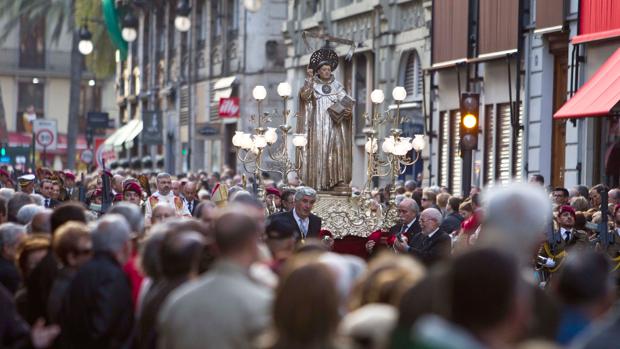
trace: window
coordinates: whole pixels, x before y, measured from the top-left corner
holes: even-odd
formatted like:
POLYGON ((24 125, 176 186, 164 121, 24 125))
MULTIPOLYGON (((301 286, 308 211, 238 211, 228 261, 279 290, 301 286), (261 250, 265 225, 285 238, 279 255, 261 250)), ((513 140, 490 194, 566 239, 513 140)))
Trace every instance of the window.
POLYGON ((304 5, 303 8, 304 12, 303 13, 302 18, 307 18, 313 16, 319 9, 320 5, 320 1, 318 0, 302 0, 304 5))
MULTIPOLYGON (((356 137, 360 137, 363 136, 362 130, 363 130, 365 123, 364 116, 367 110, 368 78, 367 74, 368 72, 368 60, 365 54, 359 54, 354 56, 354 65, 353 69, 354 79, 354 98, 356 101, 354 115, 355 119, 354 124, 356 137)), ((346 85, 346 72, 345 70, 345 87, 346 85)))
POLYGON ((423 86, 423 76, 419 57, 416 51, 414 49, 408 53, 407 58, 404 69, 404 81, 402 82, 407 92, 408 99, 413 98, 417 99, 421 98, 423 86))
POLYGON ((446 110, 440 113, 440 124, 439 147, 439 161, 438 168, 439 178, 438 185, 449 187, 449 170, 450 148, 449 139, 450 121, 449 114, 446 110))
POLYGON ((86 129, 87 113, 93 111, 101 111, 101 87, 98 85, 92 86, 88 86, 88 84, 82 84, 80 94, 79 126, 79 133, 85 133, 86 129))
POLYGON ((493 185, 495 182, 495 154, 496 154, 494 141, 495 129, 495 110, 494 105, 485 105, 485 121, 483 133, 484 135, 484 163, 483 165, 484 177, 483 181, 485 185, 493 185))
POLYGON ((45 89, 43 83, 35 84, 28 82, 19 82, 18 87, 18 108, 16 118, 16 130, 19 132, 26 132, 31 130, 29 123, 31 122, 33 118, 44 118, 44 95, 45 89))
POLYGON ((20 52, 19 65, 22 68, 30 68, 41 69, 45 67, 45 28, 46 24, 45 17, 41 16, 36 20, 34 22, 26 16, 22 16, 20 23, 20 29, 19 34, 20 39, 19 48, 20 52))
POLYGON ((510 121, 510 104, 508 103, 498 105, 498 115, 496 136, 497 148, 496 164, 495 173, 495 178, 503 184, 511 179, 511 172, 512 168, 511 163, 511 139, 512 127, 510 121))
POLYGON ((221 41, 222 29, 222 19, 221 21, 222 13, 222 6, 220 0, 216 0, 211 2, 211 23, 212 37, 215 43, 221 41))
MULTIPOLYGON (((516 135, 516 139, 513 139, 513 152, 514 150, 513 159, 513 164, 512 173, 515 180, 520 181, 522 180, 523 158, 523 129, 519 126, 516 135)), ((521 103, 518 113, 518 126, 523 124, 523 106, 521 103)))
POLYGON ((461 191, 462 177, 462 159, 460 155, 460 120, 461 116, 459 110, 454 110, 450 112, 450 168, 451 179, 450 192, 454 195, 460 195, 461 191))

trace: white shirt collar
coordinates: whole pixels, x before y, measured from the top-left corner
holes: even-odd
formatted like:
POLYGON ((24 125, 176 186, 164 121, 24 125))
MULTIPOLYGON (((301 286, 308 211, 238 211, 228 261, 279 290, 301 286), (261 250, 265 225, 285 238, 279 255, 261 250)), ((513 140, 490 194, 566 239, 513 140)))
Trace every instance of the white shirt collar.
POLYGON ((406 227, 405 231, 408 231, 415 222, 417 219, 417 215, 410 223, 406 225, 406 227))
POLYGON ((304 219, 297 215, 296 210, 294 207, 292 211, 294 217, 297 222, 301 221, 305 222, 304 223, 309 221, 309 217, 308 217, 304 219))
POLYGON ((568 234, 568 236, 570 235, 570 231, 564 228, 560 228, 560 234, 562 239, 565 240, 568 234))
POLYGON ((438 232, 439 228, 436 229, 431 233, 426 237, 429 238, 430 238, 438 232))

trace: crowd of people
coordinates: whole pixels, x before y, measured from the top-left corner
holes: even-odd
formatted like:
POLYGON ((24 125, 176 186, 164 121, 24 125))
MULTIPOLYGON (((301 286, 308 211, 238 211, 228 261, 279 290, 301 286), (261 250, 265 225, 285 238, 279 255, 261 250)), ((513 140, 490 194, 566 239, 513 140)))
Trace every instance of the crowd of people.
MULTIPOLYGON (((441 187, 422 187, 418 181, 408 181, 372 192, 373 207, 381 211, 396 209, 399 215, 397 224, 368 232, 367 238, 358 238, 362 251, 347 255, 341 246, 347 232, 331 233, 313 208, 320 196, 293 176, 281 184, 263 177, 261 187, 234 172, 172 175, 166 173, 144 174, 129 171, 97 172, 77 178, 73 173, 44 169, 15 178, 3 169, 0 174, 0 348, 282 348, 448 348, 616 348, 620 340, 620 313, 617 308, 617 270, 620 265, 620 189, 604 187, 545 188, 542 176, 534 176, 529 183, 513 183, 483 189, 474 187, 466 199, 441 187)), ((359 195, 359 188, 351 188, 352 195, 359 195)))

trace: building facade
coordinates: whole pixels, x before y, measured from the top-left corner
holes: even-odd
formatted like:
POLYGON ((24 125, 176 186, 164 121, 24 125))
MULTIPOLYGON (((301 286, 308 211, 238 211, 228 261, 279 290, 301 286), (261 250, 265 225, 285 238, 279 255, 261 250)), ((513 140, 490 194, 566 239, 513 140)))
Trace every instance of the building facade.
MULTIPOLYGON (((405 135, 422 134, 428 126, 425 122, 424 95, 424 69, 430 66, 430 37, 431 1, 359 0, 315 1, 309 0, 288 1, 287 20, 283 27, 287 54, 286 62, 287 80, 292 86, 294 91, 299 91, 304 82, 311 53, 325 44, 321 34, 354 41, 356 47, 350 60, 345 59, 352 46, 335 42, 330 43, 341 57, 339 65, 334 74, 356 102, 353 112, 353 171, 352 186, 362 186, 366 180, 366 154, 364 149, 365 141, 363 130, 365 123, 364 114, 373 112, 394 111, 395 103, 391 95, 392 88, 403 85, 407 91, 407 97, 401 105, 401 116, 406 119, 402 126, 405 135), (374 109, 369 94, 375 89, 382 89, 386 96, 385 101, 374 109)), ((404 175, 402 179, 415 179, 429 163, 427 154, 404 175)), ((294 111, 300 106, 297 97, 292 103, 294 111)), ((387 135, 389 124, 382 130, 381 139, 387 135)), ((382 182, 389 181, 387 177, 382 182)))
POLYGON ((429 183, 448 187, 454 193, 462 193, 462 160, 459 154, 459 95, 467 91, 480 93, 480 130, 478 146, 473 152, 472 185, 485 186, 515 180, 523 180, 534 174, 543 174, 547 185, 569 187, 581 184, 590 186, 599 183, 618 185, 618 118, 612 108, 597 115, 571 114, 559 117, 558 112, 602 66, 620 46, 616 38, 620 25, 611 19, 620 8, 613 1, 599 0, 548 0, 507 1, 475 0, 456 2, 449 0, 434 0, 433 4, 432 65, 429 69, 433 117, 430 132, 438 141, 432 149, 432 168, 429 183))
POLYGON ((254 126, 250 116, 256 113, 256 104, 252 97, 252 89, 257 85, 264 85, 269 92, 263 106, 265 111, 280 107, 275 89, 278 84, 285 80, 284 61, 285 52, 281 32, 281 23, 285 20, 286 1, 266 1, 257 12, 249 12, 239 0, 197 0, 191 2, 191 28, 185 33, 174 28, 177 1, 157 1, 132 7, 132 11, 139 19, 138 37, 130 46, 128 59, 118 63, 117 82, 118 101, 121 118, 125 123, 135 120, 141 121, 145 114, 152 112, 160 117, 163 125, 158 141, 146 142, 138 136, 131 146, 114 149, 119 159, 144 159, 143 164, 135 163, 144 168, 162 168, 172 173, 202 170, 218 172, 227 168, 240 169, 231 139, 237 130, 250 131, 254 126), (229 102, 228 108, 239 109, 232 117, 221 112, 220 102, 229 102))
POLYGON ((620 87, 609 82, 620 77, 620 69, 611 69, 601 72, 604 65, 619 60, 613 56, 620 47, 620 22, 616 19, 620 14, 620 4, 611 0, 598 0, 544 1, 531 1, 530 27, 525 33, 526 47, 529 59, 525 69, 530 103, 529 109, 531 136, 529 149, 534 167, 529 168, 533 172, 538 171, 548 178, 551 185, 570 187, 578 184, 593 185, 601 182, 616 187, 620 182, 620 137, 618 112, 614 107, 620 98, 604 96, 604 90, 617 91, 620 87))
MULTIPOLYGON (((46 164, 58 170, 63 169, 66 163, 67 142, 66 138, 68 123, 71 64, 71 47, 72 37, 70 32, 62 32, 57 42, 52 40, 53 23, 48 23, 43 17, 27 26, 24 17, 17 26, 9 32, 6 39, 0 46, 0 84, 4 116, 3 139, 8 147, 9 157, 1 160, 4 165, 13 165, 23 170, 24 160, 31 160, 26 155, 32 142, 32 127, 29 120, 40 118, 56 121, 58 133, 57 149, 47 152, 46 164)), ((87 134, 86 114, 92 111, 108 113, 110 118, 115 119, 118 113, 114 100, 114 86, 111 80, 97 81, 92 73, 84 70, 82 78, 78 132, 77 155, 87 149, 87 134)), ((36 153, 37 167, 42 165, 42 153, 36 153)), ((87 170, 86 164, 78 160, 77 169, 87 170)), ((0 21, 1 29, 5 26, 6 18, 0 21)), ((100 138, 105 137, 105 133, 101 133, 100 138)))

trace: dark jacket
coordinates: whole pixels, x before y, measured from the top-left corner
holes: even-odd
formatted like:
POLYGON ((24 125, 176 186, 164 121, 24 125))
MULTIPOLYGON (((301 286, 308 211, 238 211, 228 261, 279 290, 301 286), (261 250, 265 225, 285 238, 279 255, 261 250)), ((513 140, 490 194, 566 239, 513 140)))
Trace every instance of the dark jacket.
POLYGON ((49 323, 57 324, 59 321, 59 315, 63 299, 66 292, 74 276, 75 276, 76 270, 72 268, 65 267, 59 271, 57 276, 53 283, 48 299, 47 310, 47 315, 49 323))
POLYGON ((21 280, 20 275, 15 263, 5 259, 4 257, 0 256, 0 284, 5 287, 8 292, 12 295, 14 295, 18 289, 21 280))
POLYGON ((63 348, 130 348, 133 325, 133 309, 130 283, 117 260, 110 254, 103 252, 97 252, 93 259, 80 268, 71 282, 64 296, 60 314, 60 324, 62 329, 61 342, 63 348))
MULTIPOLYGON (((421 228, 420 226, 418 217, 416 217, 415 221, 411 225, 403 234, 407 237, 408 241, 412 240, 414 236, 421 232, 421 228)), ((400 223, 395 225, 390 228, 390 233, 393 234, 399 234, 402 228, 402 224, 400 223)))
POLYGON ((11 294, 4 287, 0 285, 0 348, 21 348, 28 347, 30 343, 30 330, 28 324, 17 314, 14 301, 11 294))
POLYGON ((459 230, 462 220, 463 222, 463 218, 459 213, 455 212, 452 212, 445 217, 439 229, 449 234, 455 231, 459 230))
MULTIPOLYGON (((321 228, 322 223, 321 218, 311 213, 309 217, 308 232, 306 238, 319 238, 319 235, 321 228)), ((275 214, 269 217, 272 220, 280 220, 280 219, 288 221, 291 224, 293 224, 298 227, 300 233, 302 230, 298 223, 294 218, 293 211, 288 212, 284 212, 275 214)), ((300 235, 297 239, 301 239, 300 235)))
POLYGON ((37 265, 32 271, 24 282, 27 290, 27 296, 28 306, 30 309, 30 316, 26 320, 32 324, 37 318, 42 317, 47 320, 47 308, 48 298, 54 281, 59 269, 57 260, 51 249, 50 249, 47 254, 37 265))
POLYGON ((440 229, 430 238, 428 236, 421 233, 415 235, 409 243, 410 248, 410 252, 414 257, 418 258, 421 262, 427 266, 431 266, 440 260, 449 257, 451 250, 451 237, 440 229))

